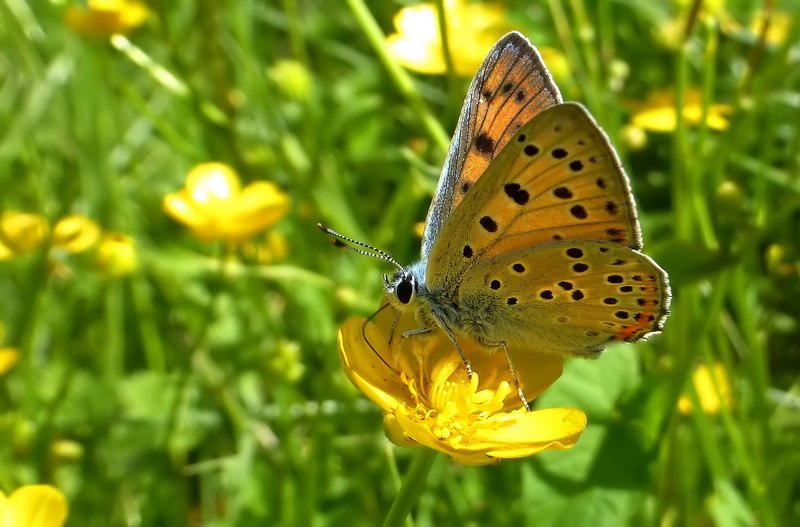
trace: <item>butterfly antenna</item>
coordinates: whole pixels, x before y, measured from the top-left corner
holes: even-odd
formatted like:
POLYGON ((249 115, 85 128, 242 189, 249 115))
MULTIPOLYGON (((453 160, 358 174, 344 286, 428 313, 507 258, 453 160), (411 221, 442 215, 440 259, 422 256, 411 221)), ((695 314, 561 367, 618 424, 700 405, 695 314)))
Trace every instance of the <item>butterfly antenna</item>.
POLYGON ((386 261, 396 266, 399 270, 404 271, 403 266, 398 263, 389 253, 365 243, 343 235, 331 229, 322 223, 318 223, 317 227, 327 234, 333 236, 332 242, 334 246, 351 250, 357 253, 386 261), (362 248, 353 247, 353 245, 356 245, 362 248))

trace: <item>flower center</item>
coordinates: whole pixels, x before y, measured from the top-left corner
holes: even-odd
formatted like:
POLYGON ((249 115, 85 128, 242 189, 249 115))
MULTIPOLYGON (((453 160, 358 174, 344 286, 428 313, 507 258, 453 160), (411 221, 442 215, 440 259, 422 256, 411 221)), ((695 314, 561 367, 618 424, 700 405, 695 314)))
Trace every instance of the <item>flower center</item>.
POLYGON ((500 382, 496 388, 479 388, 480 377, 475 371, 469 380, 463 370, 461 359, 457 357, 441 361, 431 372, 431 379, 425 378, 420 372, 426 371, 421 367, 413 378, 404 378, 416 407, 410 409, 415 420, 428 426, 435 437, 456 446, 468 441, 476 427, 484 424, 490 416, 503 411, 504 401, 513 391, 507 380, 500 382))

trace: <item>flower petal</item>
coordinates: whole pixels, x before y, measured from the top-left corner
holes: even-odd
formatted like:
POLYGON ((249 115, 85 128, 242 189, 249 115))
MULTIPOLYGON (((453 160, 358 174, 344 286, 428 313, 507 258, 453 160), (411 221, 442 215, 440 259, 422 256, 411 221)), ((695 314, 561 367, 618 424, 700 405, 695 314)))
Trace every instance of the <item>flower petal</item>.
POLYGON ((93 246, 99 241, 101 234, 101 230, 98 224, 87 217, 75 214, 67 216, 58 221, 53 230, 51 241, 52 245, 71 253, 79 253, 87 250, 93 246))
POLYGON ((574 408, 549 408, 527 412, 520 412, 515 415, 515 419, 494 428, 482 427, 474 433, 476 439, 501 445, 503 446, 490 454, 505 457, 524 457, 546 449, 567 449, 573 446, 587 425, 587 416, 581 411, 574 408))
POLYGON ((253 232, 261 231, 272 225, 282 218, 288 211, 290 202, 288 195, 281 191, 277 185, 267 181, 256 181, 243 189, 237 200, 237 207, 238 213, 237 222, 243 226, 247 226, 253 232))
POLYGON ((189 227, 199 227, 207 224, 207 219, 197 207, 184 188, 176 193, 169 194, 165 196, 162 202, 162 206, 165 213, 177 221, 189 227))
POLYGON ((366 395, 387 412, 393 410, 400 404, 413 404, 409 395, 407 386, 400 380, 400 374, 391 367, 392 361, 391 352, 384 337, 376 326, 362 318, 356 317, 348 320, 340 329, 338 338, 340 358, 345 372, 350 380, 366 395))
POLYGON ((58 527, 64 524, 67 514, 67 501, 63 494, 57 489, 49 485, 26 485, 18 489, 5 499, 5 504, 0 500, 0 525, 14 527, 58 527))
POLYGON ((211 162, 197 165, 187 174, 185 187, 190 200, 197 204, 204 204, 213 203, 219 200, 226 200, 239 193, 241 188, 238 176, 227 164, 211 162))
POLYGON ((3 211, 0 215, 0 242, 14 253, 19 254, 33 250, 42 242, 47 235, 49 229, 47 220, 42 216, 35 214, 13 211, 3 211))
POLYGON ((19 352, 16 348, 6 347, 0 347, 0 376, 4 375, 7 372, 18 362, 19 358, 19 352))

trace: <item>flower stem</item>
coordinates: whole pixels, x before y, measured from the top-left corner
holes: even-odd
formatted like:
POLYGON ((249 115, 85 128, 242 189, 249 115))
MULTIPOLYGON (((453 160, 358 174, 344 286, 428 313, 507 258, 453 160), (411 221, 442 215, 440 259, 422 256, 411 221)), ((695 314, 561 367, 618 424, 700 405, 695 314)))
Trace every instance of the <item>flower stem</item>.
POLYGON ((395 500, 384 522, 384 527, 397 527, 402 526, 404 521, 409 514, 411 509, 416 503, 424 487, 424 483, 437 456, 437 451, 424 447, 420 447, 395 500))
POLYGON ((385 43, 385 36, 363 0, 348 0, 348 4, 358 24, 388 72, 398 90, 402 93, 420 119, 429 136, 442 151, 447 151, 450 139, 438 119, 428 107, 418 92, 411 77, 390 55, 385 43))

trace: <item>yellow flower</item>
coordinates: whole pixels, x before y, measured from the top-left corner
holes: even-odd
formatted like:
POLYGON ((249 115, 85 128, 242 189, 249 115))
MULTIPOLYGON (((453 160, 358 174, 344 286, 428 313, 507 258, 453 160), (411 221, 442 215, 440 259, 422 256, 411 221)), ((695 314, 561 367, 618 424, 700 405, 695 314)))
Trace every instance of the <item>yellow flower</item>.
POLYGON ((84 448, 80 442, 67 439, 55 439, 50 445, 50 455, 59 462, 67 463, 79 461, 84 457, 84 448))
POLYGON ((120 233, 112 232, 106 232, 103 236, 98 245, 96 255, 96 264, 101 271, 111 276, 121 276, 133 273, 138 268, 138 257, 135 240, 128 236, 120 233))
POLYGON ((19 358, 19 353, 16 348, 6 347, 0 347, 0 377, 6 373, 18 362, 19 358))
POLYGON ((122 0, 89 0, 86 8, 71 6, 65 11, 65 22, 80 34, 92 37, 109 37, 115 34, 125 34, 142 25, 146 20, 149 14, 145 5, 141 2, 122 0))
POLYGON ((267 71, 268 75, 273 82, 287 98, 300 101, 307 101, 312 93, 314 85, 314 79, 312 74, 304 64, 298 61, 285 59, 277 62, 267 71))
MULTIPOLYGON (((467 466, 496 463, 505 458, 525 457, 547 449, 566 449, 572 447, 586 426, 586 416, 579 409, 557 408, 529 411, 523 409, 509 373, 505 353, 491 353, 474 343, 459 340, 473 368, 472 378, 468 380, 463 363, 451 342, 438 330, 431 336, 400 338, 403 333, 417 326, 412 315, 402 315, 390 346, 389 338, 395 318, 391 308, 380 311, 374 325, 361 318, 349 319, 339 331, 339 352, 345 373, 360 390, 383 409, 386 436, 400 446, 425 446, 445 453, 467 466)), ((525 350, 511 350, 524 393, 528 398, 537 396, 562 374, 562 357, 525 350)))
POLYGON ((63 525, 67 516, 67 501, 63 494, 57 489, 49 485, 26 485, 16 490, 8 496, 0 492, 0 524, 4 527, 59 527, 63 525))
POLYGON ((792 17, 788 12, 773 10, 767 19, 767 13, 763 10, 759 10, 754 13, 746 27, 741 24, 732 14, 726 12, 720 18, 720 28, 723 33, 734 36, 738 35, 752 43, 756 42, 760 37, 766 23, 770 21, 763 39, 769 45, 776 46, 781 45, 786 42, 792 22, 792 17))
MULTIPOLYGON (((768 44, 775 45, 780 45, 786 42, 792 22, 792 17, 788 13, 780 11, 774 11, 771 15, 765 36, 765 40, 768 44)), ((755 36, 759 36, 763 29, 767 19, 763 10, 759 10, 751 21, 749 28, 750 32, 755 36)))
POLYGON ((48 221, 40 215, 14 211, 3 211, 0 215, 0 260, 7 259, 20 254, 31 251, 38 247, 48 234, 48 221))
MULTIPOLYGON (((1 376, 8 372, 19 360, 19 352, 16 348, 0 346, 0 376, 1 376)), ((3 341, 5 334, 5 329, 1 321, 0 323, 0 342, 3 341)))
MULTIPOLYGON (((725 368, 722 364, 716 363, 710 368, 703 364, 699 365, 693 374, 692 381, 703 412, 712 415, 716 415, 722 407, 730 408, 732 401, 731 389, 725 368)), ((687 394, 683 394, 678 401, 678 410, 685 415, 689 415, 693 410, 692 400, 687 394)))
POLYGON ((100 238, 101 230, 97 223, 87 217, 80 215, 71 215, 61 219, 54 227, 51 242, 54 247, 58 248, 70 253, 79 253, 87 250, 97 244, 100 238))
MULTIPOLYGON (((482 63, 487 51, 508 29, 504 10, 496 5, 489 5, 461 0, 444 0, 449 48, 455 72, 460 75, 472 76, 482 63)), ((386 43, 390 53, 405 67, 416 72, 431 74, 441 74, 446 72, 446 64, 438 26, 438 13, 435 4, 418 4, 401 9, 395 16, 394 23, 397 33, 388 36, 386 43)))
POLYGON ((220 240, 232 243, 240 242, 270 227, 285 215, 289 207, 289 197, 272 183, 265 181, 257 181, 242 188, 237 174, 228 166, 220 163, 204 163, 193 168, 187 176, 185 188, 164 198, 163 206, 166 213, 189 228, 200 241, 215 241, 220 240))
MULTIPOLYGON (((677 126, 677 111, 675 105, 675 95, 670 91, 659 91, 651 94, 646 101, 635 105, 638 108, 632 119, 631 124, 652 132, 673 132, 677 126)), ((684 103, 682 114, 685 121, 689 124, 696 125, 701 122, 703 114, 703 106, 702 95, 698 89, 689 89, 684 95, 684 103)), ((706 119, 706 126, 711 129, 719 131, 727 129, 729 123, 725 115, 731 112, 731 106, 723 104, 711 104, 708 108, 706 119)))

